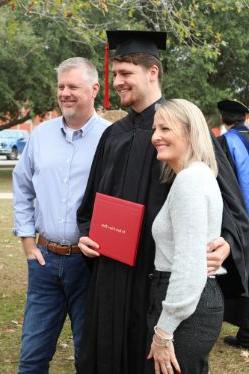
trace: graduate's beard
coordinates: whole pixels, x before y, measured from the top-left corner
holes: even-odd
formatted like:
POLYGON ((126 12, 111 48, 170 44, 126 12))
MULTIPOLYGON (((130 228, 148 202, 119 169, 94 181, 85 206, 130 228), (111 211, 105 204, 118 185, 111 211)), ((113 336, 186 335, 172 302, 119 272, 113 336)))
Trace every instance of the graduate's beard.
POLYGON ((131 95, 129 94, 130 95, 120 96, 119 97, 120 101, 120 105, 124 107, 128 107, 132 106, 132 105, 134 101, 131 95))

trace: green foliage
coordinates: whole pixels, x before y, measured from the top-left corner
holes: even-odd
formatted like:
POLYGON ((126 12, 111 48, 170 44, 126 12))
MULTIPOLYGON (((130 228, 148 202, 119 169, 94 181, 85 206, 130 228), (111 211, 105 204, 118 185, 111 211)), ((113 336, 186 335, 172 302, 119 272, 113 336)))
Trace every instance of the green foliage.
POLYGON ((44 53, 44 41, 39 36, 35 34, 31 26, 27 21, 19 21, 14 14, 3 9, 0 16, 1 29, 0 27, 0 115, 4 117, 6 112, 10 113, 11 117, 15 117, 22 107, 28 105, 34 110, 39 113, 47 107, 52 107, 54 102, 47 98, 52 96, 53 88, 51 80, 44 78, 42 70, 46 65, 46 59, 44 53), (44 90, 46 92, 46 99, 44 90))
POLYGON ((42 114, 56 106, 56 97, 55 93, 56 85, 56 74, 55 69, 62 60, 74 56, 81 55, 91 58, 94 52, 90 41, 89 34, 86 34, 85 40, 80 40, 78 36, 72 32, 65 18, 54 19, 53 17, 42 17, 38 14, 32 15, 23 13, 19 8, 13 11, 6 7, 1 8, 0 21, 1 26, 0 31, 0 118, 5 119, 14 118, 20 116, 20 108, 27 107, 35 114, 42 114))
MULTIPOLYGON (((162 60, 166 71, 163 87, 165 97, 184 97, 197 103, 207 114, 215 112, 217 101, 223 98, 236 98, 249 105, 249 71, 247 66, 249 58, 249 0, 170 0, 166 1, 158 0, 101 0, 95 1, 77 0, 73 1, 67 0, 32 0, 13 1, 1 8, 0 22, 2 27, 0 29, 0 116, 9 111, 12 117, 16 115, 17 110, 25 104, 29 105, 34 113, 41 113, 56 105, 54 90, 56 84, 54 68, 64 59, 73 56, 79 55, 91 58, 99 70, 101 82, 103 82, 103 66, 105 34, 105 29, 130 29, 163 30, 168 31, 167 53, 162 53, 162 60)), ((111 102, 113 107, 118 107, 118 98, 111 89, 111 102)), ((97 104, 103 101, 103 89, 97 99, 97 104)))

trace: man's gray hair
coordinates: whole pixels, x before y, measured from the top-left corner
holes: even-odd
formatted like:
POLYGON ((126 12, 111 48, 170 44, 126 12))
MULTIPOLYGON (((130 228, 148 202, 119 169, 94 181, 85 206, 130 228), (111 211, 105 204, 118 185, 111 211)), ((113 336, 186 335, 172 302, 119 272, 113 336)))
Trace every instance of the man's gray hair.
POLYGON ((58 67, 56 68, 57 74, 58 74, 74 69, 81 69, 84 74, 86 75, 86 79, 87 79, 89 83, 98 83, 98 73, 96 68, 91 61, 85 58, 81 57, 72 57, 60 63, 58 67))

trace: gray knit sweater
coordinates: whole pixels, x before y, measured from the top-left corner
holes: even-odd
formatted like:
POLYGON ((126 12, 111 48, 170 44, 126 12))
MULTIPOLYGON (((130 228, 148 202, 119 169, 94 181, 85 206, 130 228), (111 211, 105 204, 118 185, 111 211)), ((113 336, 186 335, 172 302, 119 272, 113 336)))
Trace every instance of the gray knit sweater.
POLYGON ((195 310, 207 280, 207 266, 206 251, 208 242, 219 237, 221 232, 221 228, 223 205, 221 194, 215 177, 210 168, 205 164, 201 162, 193 162, 190 166, 177 174, 166 201, 154 221, 152 228, 152 232, 156 245, 155 266, 156 270, 171 272, 166 298, 162 301, 163 309, 157 325, 166 332, 172 334, 180 323, 191 315, 195 310))

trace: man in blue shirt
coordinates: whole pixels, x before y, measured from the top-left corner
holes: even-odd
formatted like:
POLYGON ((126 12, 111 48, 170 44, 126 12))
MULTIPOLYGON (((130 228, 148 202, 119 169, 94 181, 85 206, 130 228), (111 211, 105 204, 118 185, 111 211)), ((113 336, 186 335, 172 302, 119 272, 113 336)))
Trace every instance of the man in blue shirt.
POLYGON ((24 250, 27 257, 29 280, 22 338, 22 344, 19 369, 19 374, 43 374, 48 373, 49 363, 56 349, 56 344, 67 314, 70 316, 74 342, 76 367, 79 354, 79 343, 82 337, 86 293, 89 280, 89 270, 85 259, 77 245, 79 237, 79 233, 76 222, 76 211, 83 197, 95 151, 99 140, 109 123, 95 113, 94 102, 99 89, 98 74, 92 63, 84 58, 76 57, 63 61, 57 69, 58 79, 58 102, 63 116, 44 122, 33 131, 21 158, 15 168, 13 174, 14 197, 15 235, 21 237, 24 250))
MULTIPOLYGON (((245 126, 246 114, 249 113, 249 108, 242 103, 234 100, 221 100, 217 105, 221 115, 222 121, 225 125, 228 131, 223 135, 219 139, 223 149, 235 172, 242 194, 248 215, 249 215, 249 129, 245 126)), ((230 335, 224 338, 225 343, 231 346, 238 347, 249 348, 249 298, 244 295, 239 298, 232 298, 225 301, 225 311, 224 318, 226 321, 239 327, 239 329, 235 337, 230 335)), ((247 265, 249 260, 248 258, 247 258, 247 265)))
POLYGON ((227 131, 222 137, 220 141, 235 172, 242 194, 248 215, 249 215, 249 144, 249 129, 245 126, 246 114, 249 113, 249 109, 244 104, 234 100, 225 100, 218 102, 217 106, 221 114, 222 120, 226 127, 227 131))

